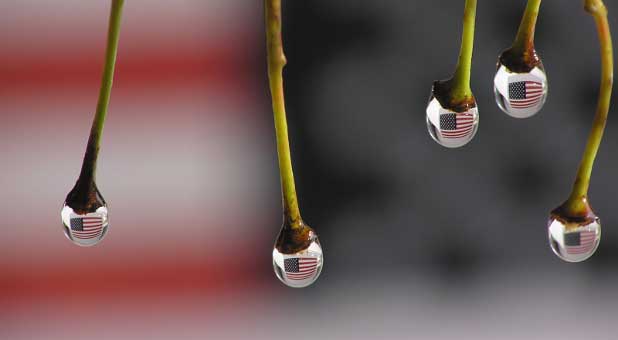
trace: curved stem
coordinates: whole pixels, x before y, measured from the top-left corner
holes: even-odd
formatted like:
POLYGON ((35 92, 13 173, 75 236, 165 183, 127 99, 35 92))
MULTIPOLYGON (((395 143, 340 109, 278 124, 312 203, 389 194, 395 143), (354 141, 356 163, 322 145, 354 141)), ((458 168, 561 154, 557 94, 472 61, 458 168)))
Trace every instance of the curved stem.
POLYGON ((265 0, 265 11, 266 33, 268 68, 268 72, 275 126, 280 175, 283 197, 284 216, 290 226, 294 229, 300 229, 302 225, 298 204, 292 167, 288 136, 284 97, 283 82, 283 69, 286 63, 286 59, 283 51, 281 31, 281 0, 265 0))
POLYGON ((522 19, 514 42, 512 48, 519 51, 523 53, 534 47, 534 42, 535 28, 539 11, 541 0, 529 0, 528 2, 522 19))
POLYGON ((588 191, 590 178, 593 165, 603 134, 605 127, 610 103, 613 81, 613 51, 610 30, 607 18, 607 9, 601 0, 585 0, 585 8, 593 17, 595 21, 599 38, 602 66, 602 72, 598 102, 593 124, 579 168, 572 192, 567 202, 568 209, 573 212, 582 211, 585 207, 585 203, 588 191))
POLYGON ((458 61, 455 73, 453 77, 453 83, 451 97, 453 101, 464 101, 468 98, 472 97, 472 92, 470 86, 470 82, 471 66, 473 50, 474 37, 475 21, 477 1, 475 0, 466 0, 465 5, 463 23, 463 29, 461 47, 458 61))
POLYGON ((95 115, 90 134, 86 151, 84 158, 80 175, 78 182, 82 182, 86 186, 94 183, 96 175, 96 167, 100 145, 101 136, 105 121, 111 92, 117 52, 121 17, 124 0, 112 0, 110 16, 104 69, 100 91, 95 115))

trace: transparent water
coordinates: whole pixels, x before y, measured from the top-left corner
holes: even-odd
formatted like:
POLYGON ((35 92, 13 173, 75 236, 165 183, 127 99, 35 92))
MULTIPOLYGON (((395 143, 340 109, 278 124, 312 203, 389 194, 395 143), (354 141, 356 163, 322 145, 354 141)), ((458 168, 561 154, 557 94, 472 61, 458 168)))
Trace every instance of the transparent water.
POLYGON ((504 65, 500 64, 496 73, 494 80, 494 90, 495 100, 498 106, 502 111, 515 118, 528 118, 538 113, 543 107, 547 97, 548 89, 548 84, 546 74, 542 67, 535 67, 530 73, 516 73, 511 71, 504 65))
POLYGON ((65 234, 68 239, 77 245, 86 247, 95 245, 103 239, 107 233, 109 227, 108 210, 106 206, 99 207, 95 212, 84 214, 78 214, 69 206, 65 204, 62 209, 61 216, 65 234))
POLYGON ((273 250, 273 267, 278 279, 286 285, 293 288, 302 288, 310 285, 317 280, 321 272, 323 265, 323 253, 318 239, 316 238, 307 248, 294 254, 286 254, 280 253, 275 247, 273 250))
POLYGON ((458 113, 442 107, 437 99, 432 97, 427 105, 426 114, 426 121, 429 134, 438 144, 448 148, 457 148, 465 145, 473 139, 478 129, 479 119, 478 108, 475 107, 465 112, 458 113))
POLYGON ((599 244, 601 236, 601 227, 600 220, 597 218, 592 222, 586 225, 579 225, 572 223, 565 223, 555 218, 551 217, 548 223, 548 234, 550 246, 555 254, 564 261, 571 262, 580 262, 585 260, 594 254, 599 244))

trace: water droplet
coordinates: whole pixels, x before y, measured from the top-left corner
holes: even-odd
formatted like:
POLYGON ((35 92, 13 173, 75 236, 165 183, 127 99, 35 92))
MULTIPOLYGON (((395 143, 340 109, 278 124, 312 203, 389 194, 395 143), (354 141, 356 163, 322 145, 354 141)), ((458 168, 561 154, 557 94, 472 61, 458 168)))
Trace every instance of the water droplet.
POLYGON ((502 111, 515 118, 527 118, 533 116, 541 110, 545 102, 547 96, 548 88, 547 78, 542 65, 534 67, 530 72, 522 73, 513 72, 506 66, 499 62, 497 71, 494 80, 494 91, 496 103, 502 111))
POLYGON ((275 247, 272 254, 273 260, 273 268, 278 279, 286 285, 293 288, 302 288, 310 285, 317 280, 321 272, 323 265, 323 254, 321 246, 317 236, 313 230, 304 224, 301 230, 293 230, 283 227, 279 235, 275 247), (295 245, 301 245, 305 248, 300 249, 295 245))
POLYGON ((580 222, 572 222, 563 218, 559 218, 552 214, 548 223, 548 234, 550 246, 555 254, 564 261, 571 262, 580 262, 589 258, 596 250, 599 244, 601 236, 601 226, 599 218, 595 217, 591 220, 583 224, 580 222))
POLYGON ((61 217, 64 228, 65 236, 75 244, 81 246, 93 246, 102 240, 107 233, 109 224, 108 211, 106 203, 94 182, 84 181, 78 180, 75 186, 68 194, 61 212, 61 217))
POLYGON ((429 133, 436 142, 445 147, 452 148, 460 147, 471 141, 477 132, 479 121, 478 108, 475 106, 464 112, 456 112, 443 107, 437 99, 432 96, 428 104, 426 111, 426 122, 429 133))
POLYGON ((82 246, 93 246, 102 240, 106 234, 109 226, 108 219, 108 210, 106 206, 102 206, 96 209, 96 211, 88 213, 76 213, 73 208, 65 204, 61 212, 62 221, 64 226, 64 232, 68 239, 77 245, 82 246))

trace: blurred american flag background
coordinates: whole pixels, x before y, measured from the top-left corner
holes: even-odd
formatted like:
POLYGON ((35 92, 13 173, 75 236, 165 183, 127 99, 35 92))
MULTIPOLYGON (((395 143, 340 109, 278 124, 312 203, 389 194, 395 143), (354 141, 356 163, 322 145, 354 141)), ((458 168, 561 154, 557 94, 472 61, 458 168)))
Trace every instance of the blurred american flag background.
POLYGON ((1 200, 3 235, 0 239, 0 291, 2 330, 11 338, 29 338, 41 331, 41 338, 108 338, 98 332, 101 328, 142 330, 146 324, 159 323, 151 317, 163 310, 172 318, 179 309, 196 303, 167 305, 166 298, 234 295, 259 283, 270 271, 269 249, 262 249, 265 240, 272 245, 279 222, 279 195, 271 142, 271 119, 265 90, 256 76, 262 69, 261 3, 253 1, 150 1, 127 1, 123 17, 115 82, 101 149, 97 183, 110 208, 110 232, 100 245, 87 249, 74 246, 63 235, 58 215, 64 198, 77 178, 96 103, 102 70, 110 1, 11 1, 0 4, 4 29, 0 34, 3 46, 0 56, 2 180, 1 200))

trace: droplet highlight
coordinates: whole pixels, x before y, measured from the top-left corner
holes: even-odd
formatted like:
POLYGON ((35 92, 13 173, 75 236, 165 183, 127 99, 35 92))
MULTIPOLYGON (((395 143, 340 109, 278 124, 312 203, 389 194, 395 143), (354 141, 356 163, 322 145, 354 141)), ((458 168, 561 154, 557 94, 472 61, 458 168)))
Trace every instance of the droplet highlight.
POLYGON ((548 233, 550 246, 554 253, 561 259, 568 262, 580 262, 585 260, 594 254, 600 242, 601 234, 601 226, 599 218, 595 218, 589 223, 583 225, 580 223, 570 222, 551 216, 548 225, 548 233))
POLYGON ((547 97, 548 89, 547 77, 542 65, 536 66, 529 72, 523 73, 512 72, 508 67, 499 62, 498 69, 494 78, 494 91, 496 103, 501 110, 510 116, 516 118, 528 118, 538 113, 543 107, 547 97))
POLYGON ((451 148, 456 148, 464 146, 474 138, 478 129, 479 119, 478 108, 475 106, 464 112, 456 112, 443 107, 437 99, 432 95, 426 109, 426 120, 428 131, 433 140, 444 147, 451 148))

